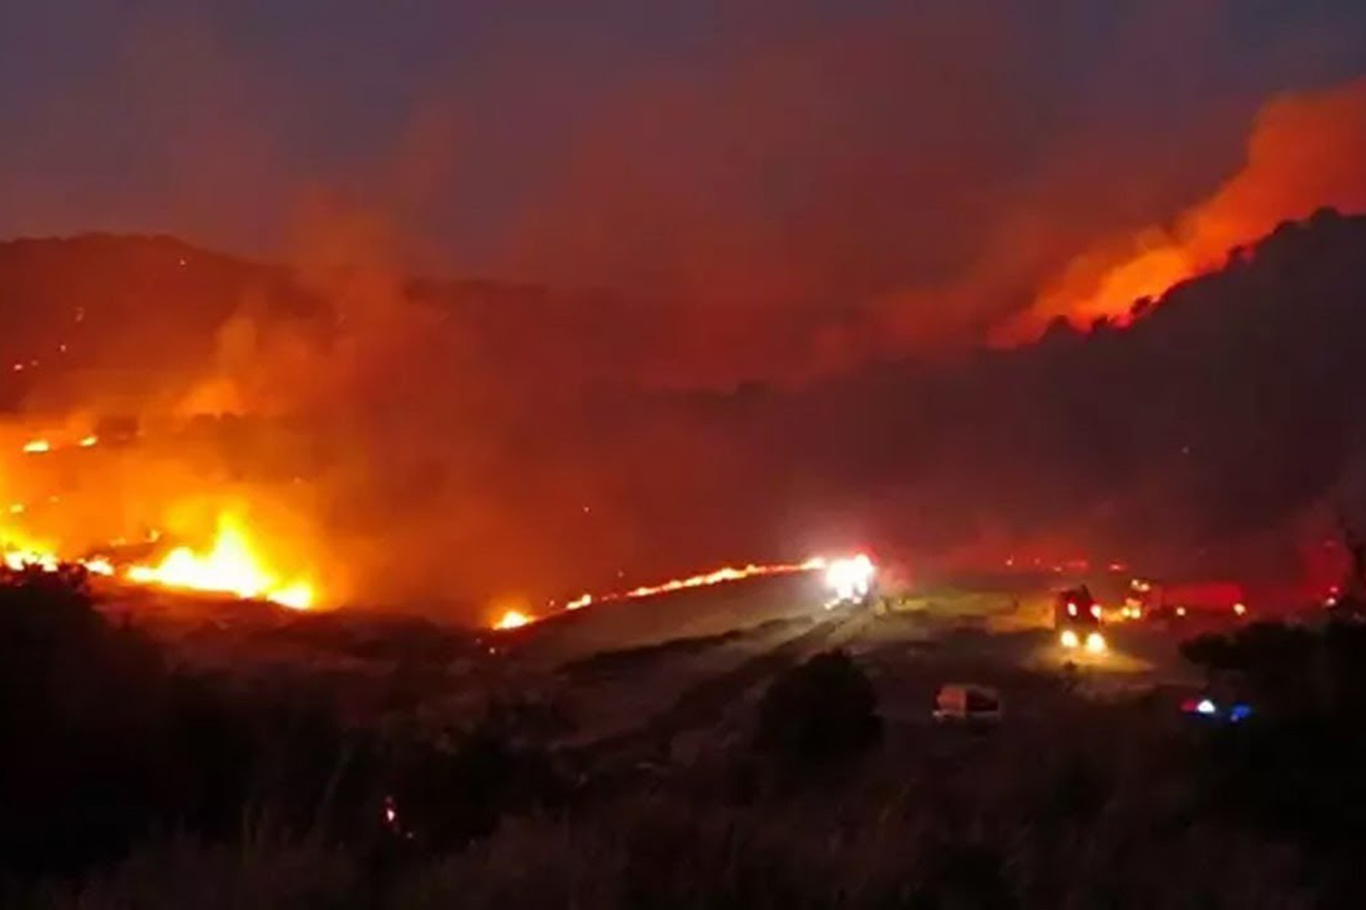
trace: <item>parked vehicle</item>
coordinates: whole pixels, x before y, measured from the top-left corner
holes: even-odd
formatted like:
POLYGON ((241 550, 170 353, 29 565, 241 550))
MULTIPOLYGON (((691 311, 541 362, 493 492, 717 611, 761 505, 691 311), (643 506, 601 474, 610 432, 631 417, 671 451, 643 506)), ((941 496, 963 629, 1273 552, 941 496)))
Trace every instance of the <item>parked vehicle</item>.
POLYGON ((936 695, 933 716, 937 722, 981 722, 992 723, 1000 721, 1004 715, 1003 701, 998 690, 984 685, 959 683, 942 685, 936 695))
POLYGON ((1222 701, 1208 696, 1185 698, 1180 705, 1182 713, 1192 718, 1206 720, 1213 723, 1238 723, 1252 716, 1253 712, 1251 705, 1242 701, 1222 701))

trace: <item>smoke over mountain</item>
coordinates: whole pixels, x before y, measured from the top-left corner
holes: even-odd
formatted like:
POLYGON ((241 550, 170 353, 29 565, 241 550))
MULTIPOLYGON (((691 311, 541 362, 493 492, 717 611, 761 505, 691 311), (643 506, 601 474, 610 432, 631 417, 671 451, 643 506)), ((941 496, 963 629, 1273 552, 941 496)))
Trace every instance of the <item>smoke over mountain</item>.
POLYGON ((289 270, 218 257, 172 241, 102 238, 11 244, 0 249, 0 278, 16 311, 35 314, 56 299, 64 305, 14 322, 2 353, 25 369, 6 373, 6 496, 27 501, 26 527, 81 547, 155 525, 192 539, 217 507, 243 511, 281 562, 314 578, 332 599, 440 605, 479 619, 495 596, 562 597, 592 587, 751 557, 791 558, 829 547, 868 544, 918 565, 1076 556, 1205 569, 1253 547, 1267 571, 1293 576, 1325 508, 1358 496, 1363 439, 1351 407, 1366 338, 1366 220, 1323 212, 1304 224, 1284 226, 1213 274, 1178 286, 1130 329, 1102 328, 1086 336, 1058 327, 1037 344, 928 363, 921 358, 871 365, 793 390, 752 384, 727 392, 658 392, 640 384, 637 353, 617 344, 632 315, 612 302, 495 285, 435 285, 398 281, 369 254, 381 243, 364 224, 320 241, 289 270), (72 439, 116 415, 137 419, 141 436, 130 448, 77 450, 72 439), (43 432, 62 448, 37 458, 20 452, 22 441, 43 432))
POLYGON ((1046 285, 1022 323, 1041 327, 1044 321, 1062 315, 1084 324, 1098 317, 1125 319, 1136 300, 1154 298, 1184 279, 1217 268, 1233 249, 1257 241, 1284 220, 1304 217, 1325 204, 1354 212, 1366 210, 1366 174, 1359 163, 1366 159, 1366 78, 1320 92, 1278 96, 1265 106, 1253 127, 1244 166, 1212 195, 1176 216, 1169 229, 1156 225, 1097 244, 1072 260, 1058 278, 1046 285))
MULTIPOLYGON (((1340 403, 1355 386, 1362 227, 1355 218, 1318 215, 1303 227, 1277 228, 1329 204, 1350 215, 1365 210, 1366 85, 1357 79, 1366 18, 1332 4, 1285 7, 1273 25, 1245 3, 1062 0, 1048 5, 745 3, 688 5, 667 23, 644 5, 602 0, 630 42, 564 20, 559 5, 527 0, 557 23, 542 33, 499 6, 459 66, 449 61, 464 6, 418 3, 405 23, 348 4, 272 27, 270 43, 238 7, 219 18, 181 9, 87 22, 92 40, 56 81, 28 80, 46 55, 0 55, 25 96, 0 95, 0 120, 25 139, 0 149, 0 227, 11 234, 156 229, 224 249, 251 250, 259 262, 163 238, 102 235, 0 246, 0 491, 9 509, 1 543, 82 553, 120 541, 202 541, 227 513, 251 528, 282 578, 308 577, 329 599, 453 604, 474 614, 493 596, 566 597, 603 584, 745 559, 784 561, 855 542, 904 551, 909 560, 1002 559, 1018 551, 1178 561, 1216 558, 1212 546, 1282 532, 1352 489, 1356 429, 1340 403), (379 33, 408 50, 400 73, 347 51, 379 33), (1052 322, 1108 317, 1086 337, 1052 322), (1161 297, 1124 331, 1138 298, 1161 297), (440 281, 446 275, 510 275, 510 280, 440 281)), ((69 36, 61 15, 15 11, 34 34, 69 36)))
MULTIPOLYGON (((555 0, 479 5, 414 0, 400 17, 356 0, 306 5, 282 17, 274 4, 246 0, 229 8, 151 0, 137 11, 68 9, 61 3, 9 11, 0 33, 0 124, 16 140, 0 147, 0 236, 61 236, 93 230, 168 234, 290 265, 318 242, 314 200, 331 195, 382 228, 386 242, 368 257, 398 275, 473 275, 556 288, 589 288, 619 303, 599 324, 650 387, 727 389, 742 381, 806 382, 878 359, 961 351, 1034 309, 1023 335, 1071 304, 1049 294, 1056 283, 1083 310, 1097 291, 1077 257, 1109 266, 1135 252, 1128 240, 1149 224, 1172 231, 1178 215, 1208 198, 1241 168, 1253 119, 1269 97, 1291 90, 1308 105, 1324 87, 1361 74, 1366 18, 1358 5, 1333 1, 1268 6, 1219 0, 1052 0, 1044 5, 763 0, 667 5, 585 0, 572 16, 555 0)), ((1304 218, 1320 203, 1355 208, 1339 195, 1299 199, 1236 242, 1253 242, 1283 218, 1304 218)))

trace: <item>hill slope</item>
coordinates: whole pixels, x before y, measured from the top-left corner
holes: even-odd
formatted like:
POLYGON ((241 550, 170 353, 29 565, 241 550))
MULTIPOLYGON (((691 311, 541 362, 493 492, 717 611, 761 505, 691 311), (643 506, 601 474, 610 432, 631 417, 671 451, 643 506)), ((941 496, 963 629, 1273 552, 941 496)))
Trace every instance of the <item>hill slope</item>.
MULTIPOLYGON (((168 239, 96 238, 0 244, 0 353, 24 368, 0 376, 0 401, 12 411, 74 408, 119 389, 121 408, 152 410, 170 389, 222 374, 243 387, 244 411, 302 437, 323 489, 320 521, 344 560, 362 563, 360 589, 377 597, 482 596, 507 589, 558 597, 750 558, 787 558, 862 543, 918 561, 1077 554, 1201 567, 1245 563, 1250 552, 1269 573, 1299 572, 1300 549, 1328 504, 1366 513, 1361 473, 1366 444, 1356 411, 1366 339, 1366 219, 1325 211, 1233 256, 1224 270, 1173 288, 1128 330, 1100 324, 1087 334, 1058 325, 1039 344, 942 360, 879 363, 793 390, 750 384, 726 393, 649 390, 643 377, 668 338, 651 337, 649 310, 599 298, 479 283, 439 284, 315 274, 219 257, 168 239), (305 365, 282 372, 282 349, 305 365)), ((259 450, 238 440, 223 445, 233 476, 250 477, 259 450)), ((239 416, 232 434, 256 432, 239 416)))

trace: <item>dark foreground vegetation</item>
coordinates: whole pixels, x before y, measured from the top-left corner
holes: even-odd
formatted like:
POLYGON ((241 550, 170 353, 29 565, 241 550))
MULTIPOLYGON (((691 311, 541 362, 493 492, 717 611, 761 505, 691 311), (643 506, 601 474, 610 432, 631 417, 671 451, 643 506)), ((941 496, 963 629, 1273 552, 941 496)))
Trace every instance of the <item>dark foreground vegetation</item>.
POLYGON ((1059 683, 1057 712, 993 729, 888 728, 880 719, 876 689, 849 655, 826 651, 779 674, 755 704, 744 736, 721 737, 683 764, 554 748, 553 725, 523 705, 490 705, 476 724, 435 731, 422 723, 348 726, 325 691, 186 675, 135 630, 111 625, 94 610, 79 574, 6 573, 0 592, 0 906, 93 908, 752 907, 1354 907, 1366 905, 1356 854, 1366 837, 1366 629, 1345 621, 1314 630, 1264 624, 1187 644, 1187 658, 1209 669, 1212 693, 1231 692, 1255 705, 1255 715, 1234 726, 1184 717, 1164 692, 1104 705, 1070 698, 1059 683))

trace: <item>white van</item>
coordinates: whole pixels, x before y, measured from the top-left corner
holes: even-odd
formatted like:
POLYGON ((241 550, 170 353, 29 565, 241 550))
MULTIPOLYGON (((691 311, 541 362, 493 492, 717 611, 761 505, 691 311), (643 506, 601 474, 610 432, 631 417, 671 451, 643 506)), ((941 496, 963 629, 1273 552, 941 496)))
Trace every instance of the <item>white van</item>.
POLYGON ((937 722, 970 721, 977 722, 999 722, 1004 713, 1002 700, 999 691, 991 687, 974 684, 943 684, 936 694, 933 716, 937 722))

